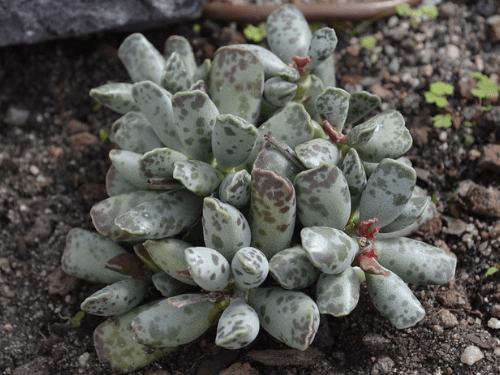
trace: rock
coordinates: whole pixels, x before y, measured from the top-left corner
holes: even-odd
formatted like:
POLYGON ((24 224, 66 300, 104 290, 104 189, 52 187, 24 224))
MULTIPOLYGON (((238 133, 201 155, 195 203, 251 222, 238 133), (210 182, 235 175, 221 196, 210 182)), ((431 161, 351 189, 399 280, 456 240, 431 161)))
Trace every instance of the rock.
POLYGON ((458 326, 458 321, 456 317, 450 311, 445 309, 440 312, 438 318, 440 319, 441 325, 445 328, 450 328, 458 326))
POLYGON ((363 338, 363 342, 364 344, 370 352, 381 352, 385 350, 390 343, 391 341, 383 336, 379 334, 373 333, 367 333, 363 338))
POLYGON ((485 146, 483 151, 482 156, 478 162, 478 168, 484 170, 492 170, 500 173, 500 145, 494 144, 490 144, 485 146))
POLYGON ((456 11, 455 8, 455 4, 447 2, 443 4, 442 3, 439 9, 439 13, 441 17, 446 18, 450 18, 454 16, 456 11))
POLYGON ((71 37, 107 30, 131 30, 148 29, 187 20, 193 20, 200 16, 204 4, 203 0, 111 0, 107 1, 95 0, 17 0, 4 7, 0 13, 0 47, 15 44, 29 44, 47 40, 71 37))
POLYGON ((377 359, 377 361, 372 368, 371 373, 371 375, 376 375, 389 374, 394 366, 395 364, 393 360, 388 356, 384 355, 377 359))
POLYGON ((36 246, 43 240, 47 239, 51 234, 54 226, 53 221, 45 217, 38 217, 35 221, 34 225, 31 228, 23 237, 24 241, 30 246, 36 246))
POLYGON ((385 100, 394 97, 394 95, 392 91, 385 88, 381 85, 379 84, 375 84, 371 86, 369 91, 374 94, 379 96, 382 100, 385 100))
POLYGON ((476 184, 470 180, 466 180, 459 183, 459 194, 465 203, 470 212, 490 218, 496 219, 500 218, 500 191, 492 186, 485 188, 476 184))
POLYGON ((496 329, 500 329, 500 322, 499 320, 495 318, 491 318, 488 322, 487 324, 489 328, 496 329))
MULTIPOLYGON (((23 126, 25 125, 30 114, 30 111, 12 106, 8 108, 4 121, 7 124, 13 126, 23 126)), ((1 15, 0 18, 1 20, 1 15)))
POLYGON ((461 356, 460 358, 462 363, 464 363, 470 366, 477 362, 478 361, 484 358, 484 354, 482 352, 478 347, 474 346, 468 346, 464 351, 461 356))
POLYGON ((442 233, 458 236, 460 236, 466 232, 471 232, 475 230, 474 226, 472 224, 468 224, 461 220, 446 216, 443 215, 442 218, 446 221, 447 225, 447 226, 442 228, 442 233))
POLYGON ((446 45, 445 52, 446 54, 449 58, 454 59, 458 59, 460 56, 460 49, 456 46, 452 44, 451 44, 447 46, 446 45))
POLYGON ((71 145, 72 146, 79 147, 94 144, 98 144, 100 141, 98 137, 90 133, 86 132, 82 132, 72 135, 69 140, 71 145))
POLYGON ((500 304, 496 304, 498 305, 494 305, 491 310, 491 315, 496 318, 500 318, 500 304))
POLYGON ((235 363, 227 369, 220 372, 219 375, 258 375, 259 373, 258 371, 251 367, 249 363, 245 363, 243 364, 239 363, 235 363))
POLYGON ((48 275, 48 291, 49 295, 53 295, 58 294, 64 296, 68 294, 74 287, 78 278, 68 275, 61 270, 63 269, 59 266, 58 268, 48 275))
POLYGON ((492 42, 495 43, 500 41, 500 15, 494 15, 487 18, 486 22, 488 26, 489 35, 492 37, 492 42))

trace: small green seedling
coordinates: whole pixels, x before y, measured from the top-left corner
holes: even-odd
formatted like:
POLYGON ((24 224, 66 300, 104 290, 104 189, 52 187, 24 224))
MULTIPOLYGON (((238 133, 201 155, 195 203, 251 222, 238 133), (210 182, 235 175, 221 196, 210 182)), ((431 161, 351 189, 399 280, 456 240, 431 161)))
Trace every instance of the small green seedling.
POLYGON ((71 328, 79 328, 85 315, 85 312, 80 310, 81 311, 77 312, 73 318, 69 318, 67 324, 71 326, 71 328))
MULTIPOLYGON (((500 90, 500 86, 494 81, 486 75, 478 71, 474 71, 472 74, 473 77, 478 80, 477 87, 471 90, 472 95, 480 99, 481 103, 483 99, 485 99, 493 101, 497 101, 499 96, 500 90)), ((483 106, 482 108, 484 112, 488 111, 492 106, 483 106)))
POLYGON ((463 135, 464 146, 469 147, 473 145, 475 141, 475 137, 471 134, 467 132, 466 131, 463 135))
POLYGON ((395 10, 397 15, 401 17, 407 17, 411 18, 411 25, 413 28, 417 28, 419 24, 422 17, 425 16, 431 19, 435 19, 439 16, 439 12, 436 6, 432 5, 424 5, 416 9, 412 9, 408 4, 403 3, 396 6, 395 10))
POLYGON ((427 103, 431 104, 434 103, 440 108, 446 107, 449 103, 445 96, 448 95, 453 95, 454 89, 452 85, 442 82, 435 82, 430 85, 430 91, 425 92, 424 96, 427 103))
POLYGON ((106 144, 110 142, 110 135, 108 131, 106 129, 102 128, 101 128, 99 132, 99 138, 101 142, 106 144))
POLYGON ((370 61, 373 65, 374 64, 378 61, 378 54, 382 51, 382 47, 381 46, 377 46, 377 40, 374 36, 368 35, 370 36, 364 36, 361 40, 361 46, 365 49, 372 52, 370 56, 370 61))
POLYGON ((261 22, 258 26, 250 25, 246 27, 243 31, 243 33, 245 37, 248 41, 252 41, 258 43, 262 42, 266 37, 266 24, 265 22, 261 22))
POLYGON ((452 124, 452 115, 448 113, 449 114, 442 115, 444 114, 439 114, 433 117, 432 120, 433 124, 435 128, 450 128, 452 124))
POLYGON ((489 268, 486 273, 487 276, 490 276, 496 273, 500 270, 500 266, 497 262, 494 266, 489 268))
POLYGON ((192 27, 193 32, 197 33, 201 31, 201 25, 199 24, 194 24, 192 27))

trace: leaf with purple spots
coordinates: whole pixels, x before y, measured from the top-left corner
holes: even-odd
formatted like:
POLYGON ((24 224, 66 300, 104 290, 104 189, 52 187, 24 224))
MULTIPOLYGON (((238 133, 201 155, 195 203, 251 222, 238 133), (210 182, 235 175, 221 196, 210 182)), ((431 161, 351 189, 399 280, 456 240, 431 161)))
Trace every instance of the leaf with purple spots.
POLYGON ((349 102, 350 94, 343 89, 331 87, 327 87, 316 99, 316 108, 322 120, 326 120, 331 125, 335 127, 339 131, 343 130, 349 107, 349 102))
POLYGON ((91 89, 89 93, 89 96, 97 100, 109 108, 119 113, 124 114, 133 111, 138 111, 139 107, 136 103, 131 93, 133 84, 128 83, 110 83, 91 89))
POLYGON ((220 200, 233 206, 237 208, 243 207, 248 203, 250 199, 250 195, 251 175, 244 169, 237 172, 227 175, 222 182, 219 188, 219 192, 220 200))
POLYGON ((217 189, 222 181, 223 177, 222 173, 209 164, 196 160, 188 160, 182 161, 175 162, 174 167, 173 177, 182 183, 187 189, 196 194, 202 196, 209 196, 217 189))
POLYGON ((216 345, 229 349, 238 349, 249 345, 257 336, 260 329, 260 325, 258 315, 253 308, 246 304, 243 298, 238 298, 231 301, 231 305, 224 311, 219 319, 217 330, 217 335, 215 341, 216 345))
POLYGON ((186 67, 188 72, 189 77, 192 78, 197 68, 196 61, 192 48, 189 42, 185 37, 176 35, 172 35, 166 40, 164 48, 164 55, 167 60, 173 53, 177 53, 182 60, 186 67))
POLYGON ((185 258, 188 265, 188 270, 193 280, 203 289, 209 291, 217 291, 225 289, 229 283, 231 275, 231 268, 229 263, 223 255, 216 250, 206 247, 190 247, 185 250, 185 258))
POLYGON ((314 69, 322 63, 328 58, 332 55, 337 45, 338 40, 334 29, 328 27, 324 27, 316 31, 312 36, 310 43, 308 55, 312 59, 308 66, 309 69, 314 69))
POLYGON ((173 52, 168 58, 165 65, 165 69, 162 74, 161 81, 161 85, 172 94, 182 91, 188 90, 192 83, 192 76, 184 61, 181 57, 177 52, 173 52))
POLYGON ((346 179, 348 185, 351 198, 351 212, 352 212, 358 209, 362 193, 366 185, 367 179, 365 169, 361 160, 355 149, 351 148, 347 153, 344 158, 341 169, 343 174, 346 179))
POLYGON ((111 197, 114 196, 126 193, 130 193, 141 189, 135 186, 128 181, 125 177, 121 175, 113 165, 111 165, 106 174, 105 181, 106 191, 107 195, 111 197))
POLYGON ((142 156, 142 154, 130 151, 115 149, 110 151, 109 157, 117 171, 117 172, 131 184, 142 190, 152 190, 147 183, 146 179, 140 177, 137 172, 139 165, 139 161, 142 156))
POLYGON ((121 123, 117 125, 115 121, 113 125, 116 129, 114 140, 120 147, 122 150, 126 150, 138 153, 144 153, 157 148, 163 147, 163 145, 145 116, 142 112, 129 112, 116 121, 121 123))
POLYGON ((269 263, 264 253, 257 249, 252 247, 244 247, 237 251, 231 262, 231 267, 235 283, 241 288, 244 289, 256 288, 264 282, 269 272, 269 263))
POLYGON ((403 229, 409 226, 415 222, 423 213, 431 201, 431 197, 425 196, 427 197, 413 197, 408 201, 403 210, 401 214, 392 222, 385 226, 381 228, 380 232, 384 233, 388 233, 398 231, 403 229))
POLYGON ((264 97, 268 102, 277 107, 282 107, 292 100, 294 98, 298 88, 295 83, 289 82, 284 79, 280 77, 274 77, 267 80, 264 85, 264 97))
POLYGON ((317 279, 320 272, 310 261, 305 250, 300 246, 296 246, 281 251, 274 255, 269 262, 270 272, 273 278, 285 289, 301 289, 307 287, 317 279))
POLYGON ((316 301, 321 314, 329 314, 336 317, 346 316, 355 308, 359 300, 360 292, 360 281, 356 273, 352 267, 349 267, 339 274, 330 274, 322 273, 319 278, 316 288, 317 297, 316 301))
POLYGON ((141 156, 139 160, 137 175, 143 179, 156 178, 173 178, 173 175, 175 162, 188 160, 188 157, 177 151, 165 147, 159 148, 150 151, 141 156))
POLYGON ((327 139, 316 138, 314 139, 300 144, 295 147, 295 152, 297 157, 306 168, 317 168, 324 164, 337 165, 340 159, 340 152, 337 146, 327 139))
POLYGON ((371 111, 381 105, 381 98, 378 96, 365 91, 359 91, 351 94, 349 102, 349 109, 345 125, 346 126, 350 125, 361 119, 371 111))
POLYGON ((152 281, 156 289, 161 292, 164 297, 169 297, 177 295, 184 292, 188 289, 188 285, 172 277, 163 271, 159 271, 152 276, 152 281))

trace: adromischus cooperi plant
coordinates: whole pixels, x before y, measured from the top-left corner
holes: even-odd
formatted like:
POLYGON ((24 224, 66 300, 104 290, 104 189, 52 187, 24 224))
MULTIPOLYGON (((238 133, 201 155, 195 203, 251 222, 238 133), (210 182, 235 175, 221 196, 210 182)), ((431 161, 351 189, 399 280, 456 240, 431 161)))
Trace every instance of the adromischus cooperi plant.
POLYGON ((333 28, 322 28, 312 34, 304 17, 295 5, 285 5, 270 14, 267 22, 268 48, 243 44, 219 48, 214 57, 198 67, 188 41, 175 35, 167 40, 163 56, 140 33, 129 36, 120 47, 119 55, 134 83, 111 83, 91 90, 90 95, 123 116, 112 125, 112 138, 120 148, 109 152, 113 164, 105 177, 109 198, 95 205, 90 212, 98 234, 78 228, 70 231, 62 259, 63 271, 76 277, 109 285, 84 300, 81 307, 85 312, 112 318, 98 326, 93 337, 100 359, 125 372, 140 368, 202 335, 210 326, 217 324, 216 344, 235 350, 252 343, 261 328, 293 348, 304 350, 311 344, 318 329, 320 313, 341 317, 350 313, 359 301, 361 282, 366 282, 374 306, 398 328, 411 327, 423 318, 425 311, 405 283, 442 284, 452 280, 457 260, 439 248, 404 237, 433 215, 434 204, 416 187, 416 173, 402 156, 413 143, 400 112, 383 112, 358 125, 351 126, 380 104, 380 97, 364 92, 350 94, 335 86, 333 54, 337 41, 333 28), (315 283, 315 296, 298 291, 315 283))

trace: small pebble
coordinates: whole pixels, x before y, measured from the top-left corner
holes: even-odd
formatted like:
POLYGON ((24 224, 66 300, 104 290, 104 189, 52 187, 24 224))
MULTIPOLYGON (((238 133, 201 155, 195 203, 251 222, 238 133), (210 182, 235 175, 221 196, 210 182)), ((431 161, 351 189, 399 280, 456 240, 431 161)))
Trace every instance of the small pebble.
POLYGON ((86 352, 85 352, 78 358, 78 362, 80 367, 86 367, 88 366, 88 362, 90 358, 90 353, 86 352))
POLYGON ((491 315, 496 318, 500 318, 500 304, 496 304, 498 305, 494 305, 491 310, 491 315))
POLYGON ((439 318, 443 327, 446 328, 450 328, 454 327, 458 325, 458 321, 456 317, 448 310, 442 310, 439 315, 439 318))
POLYGON ((476 149, 471 149, 468 154, 470 160, 473 161, 481 157, 481 155, 482 155, 480 151, 476 149))
POLYGON ((458 59, 460 56, 460 48, 452 44, 451 44, 447 46, 446 47, 446 55, 451 58, 454 59, 458 59))
POLYGON ((439 139, 441 142, 445 142, 446 141, 448 137, 448 133, 445 131, 441 131, 439 134, 439 139))
POLYGON ((13 126, 21 126, 25 125, 27 121, 30 114, 31 113, 27 110, 21 109, 14 107, 9 107, 9 108, 6 115, 4 120, 6 124, 13 126))
POLYGON ((434 71, 434 69, 432 65, 431 64, 427 64, 421 67, 421 74, 425 77, 431 77, 434 71))
POLYGON ((481 350, 477 347, 473 345, 467 347, 464 351, 461 356, 461 362, 466 364, 470 366, 477 362, 478 361, 484 358, 484 355, 481 350))
POLYGON ((500 322, 499 320, 495 318, 491 318, 488 322, 487 324, 489 328, 496 329, 500 329, 500 322))
POLYGON ((500 347, 498 347, 494 349, 494 354, 495 356, 500 358, 500 347))

